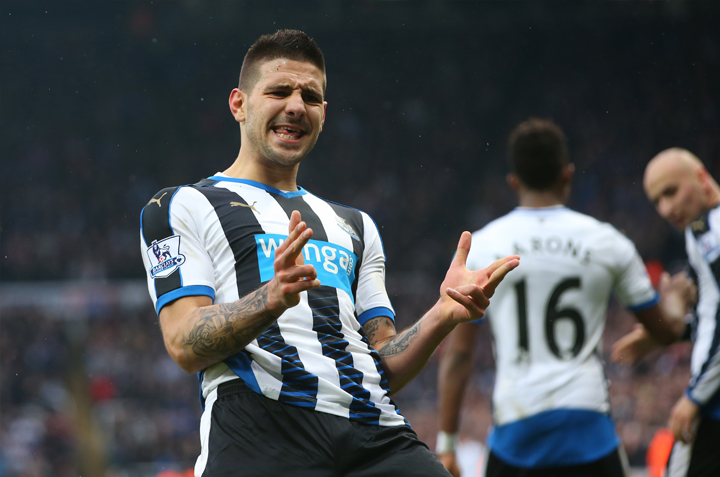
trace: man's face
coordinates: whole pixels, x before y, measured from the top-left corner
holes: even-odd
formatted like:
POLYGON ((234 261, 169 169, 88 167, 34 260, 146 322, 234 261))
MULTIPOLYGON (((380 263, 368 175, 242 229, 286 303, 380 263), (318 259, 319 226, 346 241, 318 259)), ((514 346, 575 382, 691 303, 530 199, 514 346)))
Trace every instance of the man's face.
POLYGON ((701 182, 701 176, 698 172, 670 159, 653 164, 651 163, 646 170, 644 181, 645 192, 650 200, 655 206, 659 214, 679 230, 683 230, 706 209, 706 195, 701 182))
POLYGON ((293 60, 277 59, 258 64, 260 78, 247 96, 245 132, 250 144, 262 157, 280 165, 290 166, 298 163, 313 149, 324 122, 326 105, 323 94, 324 76, 321 70, 311 63, 293 60))

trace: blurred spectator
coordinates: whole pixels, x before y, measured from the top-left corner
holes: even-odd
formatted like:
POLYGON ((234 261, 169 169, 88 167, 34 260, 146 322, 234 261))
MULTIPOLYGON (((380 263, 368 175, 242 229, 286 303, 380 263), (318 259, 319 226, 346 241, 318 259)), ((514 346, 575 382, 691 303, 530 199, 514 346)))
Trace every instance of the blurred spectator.
MULTIPOLYGON (((407 29, 400 14, 386 16, 386 25, 375 30, 341 28, 320 22, 307 30, 316 37, 334 69, 328 71, 328 121, 322 138, 299 179, 321 196, 368 211, 381 227, 391 271, 442 273, 460 229, 475 229, 514 206, 514 198, 505 184, 505 142, 511 126, 531 115, 552 117, 566 130, 578 174, 571 206, 616 225, 635 241, 643 257, 672 261, 682 257, 682 248, 645 199, 640 183, 644 165, 657 151, 668 146, 685 146, 707 162, 711 174, 720 175, 720 144, 713 138, 720 125, 720 99, 711 87, 720 80, 720 36, 710 13, 720 13, 720 7, 699 3, 685 4, 680 11, 661 5, 607 5, 617 13, 592 18, 598 7, 545 4, 524 15, 518 9, 455 3, 418 7, 426 26, 407 29)), ((0 127, 6 136, 8 172, 0 177, 0 281, 30 280, 142 278, 138 241, 139 211, 156 190, 211 175, 237 153, 236 125, 227 109, 226 96, 235 84, 240 64, 237 43, 257 37, 255 31, 239 34, 236 22, 220 22, 215 14, 243 19, 252 13, 240 3, 215 8, 197 3, 183 11, 169 5, 113 4, 114 11, 99 6, 38 14, 34 8, 10 2, 2 31, 5 92, 0 127), (206 14, 213 28, 204 28, 190 19, 206 14)), ((334 11, 371 28, 374 16, 356 5, 343 5, 334 11)), ((308 7, 298 18, 313 17, 308 7)))

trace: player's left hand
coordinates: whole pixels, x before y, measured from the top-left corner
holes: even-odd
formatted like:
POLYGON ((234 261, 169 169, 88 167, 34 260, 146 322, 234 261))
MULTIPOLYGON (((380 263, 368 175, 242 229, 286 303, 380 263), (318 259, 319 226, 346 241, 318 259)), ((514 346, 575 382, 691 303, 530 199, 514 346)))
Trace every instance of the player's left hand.
POLYGON ((470 232, 463 232, 460 239, 455 256, 440 287, 440 296, 441 314, 444 319, 459 323, 482 318, 493 294, 498 285, 508 273, 519 265, 519 256, 513 255, 500 259, 483 269, 472 271, 467 268, 466 263, 472 241, 470 232))
POLYGON ((621 338, 612 345, 611 360, 613 362, 629 365, 635 364, 646 355, 654 350, 662 348, 664 346, 656 340, 650 335, 642 324, 636 324, 634 330, 621 338))
POLYGON ((698 422, 699 407, 684 394, 674 406, 671 412, 669 420, 669 426, 676 439, 684 443, 689 444, 694 440, 698 422))

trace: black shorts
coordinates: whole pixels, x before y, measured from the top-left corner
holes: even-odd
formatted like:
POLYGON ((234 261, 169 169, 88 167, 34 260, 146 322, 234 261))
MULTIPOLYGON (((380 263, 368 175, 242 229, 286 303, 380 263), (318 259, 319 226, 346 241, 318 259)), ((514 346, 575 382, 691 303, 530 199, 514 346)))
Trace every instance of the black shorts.
POLYGON ((624 454, 624 450, 618 448, 607 455, 597 460, 585 464, 568 466, 537 469, 529 469, 516 467, 506 463, 497 457, 494 453, 490 452, 488 457, 485 477, 620 477, 627 476, 624 454))
POLYGON ((382 476, 394 477, 409 476, 446 476, 450 475, 429 449, 407 425, 389 427, 364 424, 340 417, 275 401, 252 391, 239 379, 218 386, 216 401, 209 397, 201 426, 202 453, 195 468, 196 477, 243 477, 302 476, 325 477, 336 476, 359 477, 382 476))
POLYGON ((720 421, 706 418, 702 418, 699 423, 695 439, 692 444, 675 443, 668 464, 667 477, 720 477, 720 453, 717 448, 720 441, 720 421))

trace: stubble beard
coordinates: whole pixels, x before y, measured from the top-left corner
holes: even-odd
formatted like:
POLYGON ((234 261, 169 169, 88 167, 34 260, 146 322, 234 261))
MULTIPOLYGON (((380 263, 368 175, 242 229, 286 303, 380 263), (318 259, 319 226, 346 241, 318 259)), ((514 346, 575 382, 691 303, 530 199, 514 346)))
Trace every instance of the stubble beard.
POLYGON ((269 162, 282 166, 289 167, 294 166, 300 163, 314 147, 317 140, 317 136, 311 139, 309 146, 299 150, 282 152, 271 145, 269 136, 273 132, 266 133, 264 125, 249 120, 246 124, 246 134, 250 144, 254 144, 257 151, 261 157, 269 162))

